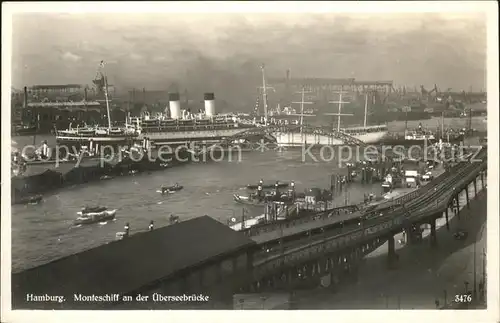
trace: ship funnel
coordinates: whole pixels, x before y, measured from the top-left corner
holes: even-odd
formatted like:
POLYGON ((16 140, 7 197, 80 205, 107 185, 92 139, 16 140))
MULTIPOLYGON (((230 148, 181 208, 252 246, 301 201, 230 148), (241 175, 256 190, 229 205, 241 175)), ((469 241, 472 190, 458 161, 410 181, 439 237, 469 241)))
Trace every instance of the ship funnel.
POLYGON ((216 112, 215 111, 215 100, 214 93, 206 93, 204 94, 205 110, 205 114, 208 116, 215 116, 216 112))
POLYGON ((170 92, 169 97, 170 117, 173 119, 179 119, 181 118, 181 114, 180 97, 179 93, 171 93, 170 92))
POLYGON ((27 108, 28 106, 28 93, 26 85, 24 88, 24 92, 23 101, 24 108, 27 108))

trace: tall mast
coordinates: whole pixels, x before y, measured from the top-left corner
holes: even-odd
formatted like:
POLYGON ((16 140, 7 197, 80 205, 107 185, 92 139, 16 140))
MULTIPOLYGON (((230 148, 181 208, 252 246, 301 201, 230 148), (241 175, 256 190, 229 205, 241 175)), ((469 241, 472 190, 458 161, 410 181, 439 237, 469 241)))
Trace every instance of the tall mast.
POLYGON ((262 73, 263 91, 263 100, 264 114, 265 124, 267 127, 267 120, 268 116, 267 113, 267 93, 265 77, 265 71, 264 69, 265 67, 263 63, 261 66, 262 73))
POLYGON ((327 115, 338 116, 337 129, 335 130, 340 131, 340 126, 341 122, 340 117, 343 116, 352 116, 353 114, 341 114, 342 104, 350 103, 351 102, 343 101, 342 100, 342 94, 347 93, 346 91, 343 91, 343 86, 342 86, 340 91, 338 92, 332 92, 339 94, 339 100, 337 101, 329 101, 329 103, 338 103, 338 113, 325 113, 325 115, 327 115))
POLYGON ((340 131, 340 127, 341 121, 340 117, 342 105, 342 88, 339 94, 338 109, 338 120, 337 131, 340 131))
POLYGON ((264 113, 265 125, 267 126, 268 119, 268 115, 267 96, 267 89, 271 87, 267 87, 265 77, 265 65, 263 64, 261 64, 262 76, 262 86, 264 113))
POLYGON ((105 74, 103 72, 104 65, 104 61, 101 61, 99 69, 99 75, 100 73, 102 79, 104 82, 104 86, 103 90, 104 90, 106 104, 107 112, 108 126, 108 130, 111 130, 111 119, 109 103, 108 92, 108 87, 107 78, 105 74))
POLYGON ((444 111, 442 111, 441 118, 441 139, 445 138, 444 137, 444 111))
POLYGON ((364 118, 364 126, 366 129, 367 123, 367 114, 368 98, 368 93, 366 93, 365 96, 365 101, 364 118))
POLYGON ((302 129, 303 122, 304 106, 305 90, 303 86, 301 94, 301 110, 300 121, 301 131, 302 129))
MULTIPOLYGON (((303 128, 303 117, 305 116, 304 113, 304 104, 313 104, 313 102, 308 102, 304 101, 305 99, 305 93, 310 93, 310 91, 305 92, 305 87, 302 87, 302 89, 300 92, 296 92, 301 94, 301 101, 299 102, 292 102, 290 103, 300 104, 301 107, 301 111, 299 115, 300 117, 300 128, 301 134, 302 136, 303 128)), ((306 115, 309 116, 314 116, 312 115, 306 115)))

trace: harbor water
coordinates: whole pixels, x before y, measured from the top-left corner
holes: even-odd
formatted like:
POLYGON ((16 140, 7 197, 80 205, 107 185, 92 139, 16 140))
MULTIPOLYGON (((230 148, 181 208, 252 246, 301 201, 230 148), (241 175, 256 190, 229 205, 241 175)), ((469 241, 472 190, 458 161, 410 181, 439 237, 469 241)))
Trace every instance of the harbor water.
MULTIPOLYGON (((248 184, 256 184, 261 177, 265 182, 284 181, 296 181, 298 191, 314 187, 330 189, 330 174, 345 174, 345 169, 339 170, 337 161, 315 161, 310 158, 303 159, 303 152, 299 150, 272 151, 243 153, 240 161, 236 154, 221 161, 213 161, 188 164, 167 170, 139 174, 64 188, 45 195, 43 202, 37 205, 12 205, 12 271, 16 272, 52 261, 61 257, 95 247, 113 241, 117 232, 123 231, 124 225, 129 222, 131 233, 147 230, 149 224, 152 219, 157 227, 168 225, 170 215, 178 216, 181 221, 205 215, 225 223, 232 218, 241 219, 244 208, 248 211, 247 215, 254 216, 262 214, 265 208, 237 205, 232 198, 234 193, 245 193, 244 187, 248 184), (73 227, 73 222, 82 207, 95 205, 105 206, 111 209, 117 209, 115 221, 78 227, 73 227), (176 183, 183 185, 184 189, 173 194, 163 195, 157 192, 162 185, 172 185, 176 183)), ((368 185, 352 183, 348 192, 335 198, 334 205, 344 205, 347 197, 349 204, 362 202, 364 194, 373 193, 378 196, 382 193, 380 183, 368 185)), ((31 137, 12 138, 21 146, 33 143, 31 137)), ((204 243, 196 241, 196 233, 192 233, 195 243, 204 243)), ((39 136, 37 142, 45 138, 39 136)))
MULTIPOLYGON (((124 224, 129 222, 131 232, 147 230, 150 220, 154 221, 156 227, 169 225, 169 218, 171 214, 178 216, 181 221, 200 216, 208 215, 224 223, 234 217, 240 221, 244 207, 233 201, 233 193, 246 193, 244 187, 248 184, 256 184, 260 178, 272 183, 277 180, 284 181, 295 180, 298 191, 313 187, 330 189, 330 175, 339 172, 336 162, 315 161, 307 158, 303 163, 300 149, 281 152, 272 151, 243 153, 241 161, 236 160, 210 161, 206 163, 193 163, 162 171, 144 173, 81 185, 58 190, 44 196, 44 201, 36 205, 12 205, 12 270, 16 271, 42 264, 67 255, 85 250, 114 240, 116 232, 123 231, 124 224), (73 227, 73 221, 77 217, 76 212, 86 205, 100 205, 113 209, 117 209, 116 220, 103 224, 73 227), (176 193, 163 195, 157 192, 162 185, 172 185, 176 183, 183 185, 184 189, 176 193)), ((380 183, 370 185, 350 184, 357 187, 347 192, 350 203, 363 201, 363 194, 373 192, 379 196, 381 192, 380 183)), ((263 207, 245 206, 250 216, 260 215, 265 211, 263 207)), ((334 202, 344 206, 345 196, 339 195, 334 202)), ((195 232, 192 240, 196 240, 195 232)))

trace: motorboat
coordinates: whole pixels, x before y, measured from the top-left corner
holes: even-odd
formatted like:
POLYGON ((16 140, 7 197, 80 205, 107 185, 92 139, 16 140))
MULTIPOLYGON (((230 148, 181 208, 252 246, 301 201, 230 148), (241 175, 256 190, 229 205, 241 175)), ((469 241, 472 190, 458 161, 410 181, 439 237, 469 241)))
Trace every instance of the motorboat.
POLYGON ((167 186, 162 186, 160 191, 159 189, 158 192, 162 194, 169 193, 174 193, 183 189, 183 186, 179 185, 176 184, 176 185, 165 187, 167 186))
POLYGON ((234 201, 241 204, 252 205, 258 206, 263 205, 269 202, 277 202, 292 203, 294 199, 287 194, 281 194, 281 196, 277 198, 274 194, 266 194, 260 199, 258 199, 256 195, 252 194, 247 196, 238 194, 233 194, 233 197, 234 201))
POLYGON ((105 207, 95 206, 97 207, 85 207, 81 211, 76 213, 80 216, 74 221, 75 225, 86 224, 90 224, 98 222, 106 221, 114 219, 116 213, 116 209, 110 210, 105 207))

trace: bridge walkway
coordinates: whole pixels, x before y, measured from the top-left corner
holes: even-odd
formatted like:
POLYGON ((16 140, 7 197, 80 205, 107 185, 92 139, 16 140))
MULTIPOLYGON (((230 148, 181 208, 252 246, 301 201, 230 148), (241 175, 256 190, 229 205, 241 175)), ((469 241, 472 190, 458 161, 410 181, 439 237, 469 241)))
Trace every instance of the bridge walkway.
POLYGON ((341 131, 334 130, 328 127, 322 126, 302 125, 269 125, 256 128, 249 129, 232 136, 226 138, 222 143, 228 144, 239 139, 245 139, 250 137, 259 135, 262 136, 271 142, 276 142, 276 138, 272 134, 281 133, 294 133, 301 132, 304 134, 324 136, 340 140, 345 144, 359 146, 366 146, 366 143, 355 137, 341 131))
POLYGON ((355 213, 347 213, 335 215, 333 214, 319 214, 304 220, 301 224, 293 225, 284 224, 280 231, 280 229, 261 233, 250 238, 259 244, 264 244, 271 241, 274 241, 283 237, 287 237, 305 233, 314 230, 325 228, 331 225, 338 225, 344 221, 360 218, 361 213, 357 212, 355 213))
MULTIPOLYGON (((290 254, 316 244, 335 238, 341 235, 368 228, 378 222, 387 221, 388 218, 403 217, 403 222, 413 221, 439 211, 444 211, 449 205, 451 200, 457 192, 455 189, 460 190, 465 182, 470 183, 473 176, 477 176, 477 173, 472 172, 470 176, 466 175, 478 166, 465 163, 447 175, 448 181, 444 181, 439 190, 435 188, 412 203, 408 203, 407 207, 399 208, 389 214, 384 214, 367 221, 361 221, 356 218, 356 214, 345 215, 352 221, 348 226, 337 225, 333 230, 318 230, 318 234, 314 236, 305 235, 303 239, 296 239, 290 243, 280 245, 279 247, 272 250, 265 250, 260 254, 254 255, 255 265, 266 262, 265 258, 273 258, 282 256, 285 254, 290 254), (432 203, 433 199, 437 203, 432 203), (307 237, 308 241, 304 241, 307 237)), ((312 228, 317 229, 321 227, 320 223, 308 223, 307 227, 303 225, 293 231, 294 236, 304 232, 309 233, 308 229, 312 228)), ((284 243, 287 239, 283 228, 283 233, 279 232, 274 232, 274 239, 277 235, 284 243)), ((254 237, 251 239, 258 243, 262 241, 269 241, 269 235, 263 237, 260 241, 254 237)), ((406 224, 398 222, 400 227, 406 224)), ((440 177, 439 182, 443 182, 440 177)))

